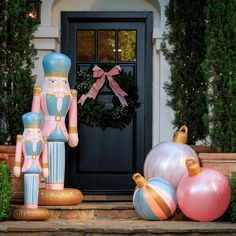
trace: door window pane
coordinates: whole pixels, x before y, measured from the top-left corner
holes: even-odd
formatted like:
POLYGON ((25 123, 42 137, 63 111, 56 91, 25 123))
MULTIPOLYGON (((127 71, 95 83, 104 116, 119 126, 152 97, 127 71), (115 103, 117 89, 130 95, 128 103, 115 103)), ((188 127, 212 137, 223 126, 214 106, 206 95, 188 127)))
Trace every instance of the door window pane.
POLYGON ((118 61, 136 61, 136 31, 134 30, 122 30, 118 31, 118 61))
POLYGON ((98 61, 102 62, 111 61, 115 61, 115 31, 111 30, 99 30, 98 33, 98 61))
POLYGON ((95 30, 78 30, 77 33, 77 61, 86 61, 90 62, 95 61, 95 30))

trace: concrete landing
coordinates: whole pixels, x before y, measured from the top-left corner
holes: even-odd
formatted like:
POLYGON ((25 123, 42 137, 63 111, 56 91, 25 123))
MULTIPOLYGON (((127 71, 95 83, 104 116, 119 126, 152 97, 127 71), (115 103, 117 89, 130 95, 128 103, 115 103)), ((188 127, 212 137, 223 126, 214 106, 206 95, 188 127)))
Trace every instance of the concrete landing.
POLYGON ((136 219, 132 220, 118 219, 83 219, 77 220, 53 219, 45 222, 13 221, 8 221, 0 223, 0 236, 6 235, 10 236, 14 235, 31 236, 35 235, 40 236, 50 235, 48 236, 68 236, 87 235, 91 236, 96 235, 167 235, 185 235, 198 236, 196 235, 219 236, 227 236, 236 235, 236 224, 219 222, 212 222, 208 223, 187 221, 189 222, 181 221, 165 221, 161 222, 145 221, 136 219))

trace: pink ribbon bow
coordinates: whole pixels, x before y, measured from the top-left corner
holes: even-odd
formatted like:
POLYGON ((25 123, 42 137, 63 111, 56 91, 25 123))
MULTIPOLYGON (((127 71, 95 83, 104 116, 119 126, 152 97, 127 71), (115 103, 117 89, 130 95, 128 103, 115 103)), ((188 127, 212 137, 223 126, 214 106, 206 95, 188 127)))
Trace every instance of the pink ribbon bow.
POLYGON ((94 78, 98 78, 94 84, 92 86, 88 92, 88 93, 82 95, 79 100, 78 103, 82 104, 83 105, 87 98, 91 98, 95 100, 97 96, 99 91, 103 86, 105 82, 106 77, 107 78, 109 82, 109 85, 115 94, 118 98, 122 106, 123 107, 124 107, 128 106, 127 102, 125 98, 128 94, 121 89, 119 85, 113 78, 113 76, 118 75, 122 70, 120 66, 118 65, 114 67, 108 72, 104 72, 100 67, 96 66, 92 69, 93 71, 93 76, 94 78))

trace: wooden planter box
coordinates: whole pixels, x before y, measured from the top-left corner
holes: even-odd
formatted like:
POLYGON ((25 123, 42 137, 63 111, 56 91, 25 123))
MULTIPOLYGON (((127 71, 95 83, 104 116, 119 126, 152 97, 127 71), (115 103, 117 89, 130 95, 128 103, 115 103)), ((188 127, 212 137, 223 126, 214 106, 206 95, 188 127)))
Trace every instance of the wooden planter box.
POLYGON ((222 151, 219 149, 220 148, 210 146, 196 145, 192 145, 190 146, 197 154, 200 153, 217 153, 222 151))
POLYGON ((211 168, 219 171, 223 174, 229 179, 231 178, 231 174, 232 172, 236 172, 236 153, 200 153, 198 154, 200 161, 202 167, 211 168))
POLYGON ((202 167, 211 168, 221 172, 223 174, 229 179, 231 178, 231 173, 236 171, 236 153, 225 153, 221 152, 220 148, 208 146, 194 145, 190 147, 193 148, 198 155, 200 160, 201 165, 202 167))
POLYGON ((22 202, 23 200, 23 186, 24 180, 23 174, 18 178, 16 178, 13 174, 13 170, 15 159, 15 146, 7 145, 0 145, 0 153, 3 158, 2 159, 1 157, 2 161, 5 155, 5 159, 4 161, 6 162, 9 168, 11 174, 12 188, 12 201, 15 202, 22 202))

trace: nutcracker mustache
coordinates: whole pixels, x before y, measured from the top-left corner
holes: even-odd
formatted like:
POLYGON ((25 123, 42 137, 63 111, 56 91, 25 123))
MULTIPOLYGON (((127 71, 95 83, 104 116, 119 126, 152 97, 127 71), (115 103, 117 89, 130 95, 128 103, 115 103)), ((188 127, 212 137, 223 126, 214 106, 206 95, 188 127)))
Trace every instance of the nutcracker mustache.
POLYGON ((48 93, 52 93, 56 95, 58 97, 63 97, 66 95, 64 94, 69 94, 70 92, 69 86, 68 85, 68 90, 62 87, 57 87, 48 89, 48 79, 47 76, 43 82, 42 89, 42 94, 44 95, 48 93))
POLYGON ((40 141, 40 138, 31 138, 32 143, 33 142, 37 142, 40 141))
POLYGON ((59 93, 62 94, 60 93, 65 93, 66 92, 64 88, 60 88, 56 87, 57 88, 51 88, 47 90, 56 94, 59 93))
POLYGON ((32 143, 37 143, 41 141, 42 141, 42 137, 38 136, 40 137, 35 137, 29 136, 28 138, 24 132, 23 135, 23 140, 28 141, 30 141, 32 143))
POLYGON ((36 143, 40 141, 41 141, 41 139, 39 136, 38 138, 26 137, 26 140, 30 140, 32 143, 36 143))

